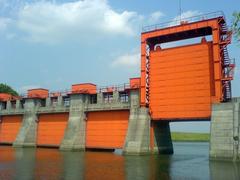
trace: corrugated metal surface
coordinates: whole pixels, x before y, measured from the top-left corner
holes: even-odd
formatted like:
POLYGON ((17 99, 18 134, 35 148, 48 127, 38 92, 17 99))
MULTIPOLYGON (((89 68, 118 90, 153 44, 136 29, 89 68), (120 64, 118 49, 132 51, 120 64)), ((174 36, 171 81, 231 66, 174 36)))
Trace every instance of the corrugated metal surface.
POLYGON ((193 45, 179 47, 160 50, 158 51, 151 51, 150 56, 150 101, 149 106, 150 104, 151 115, 153 119, 167 119, 184 118, 182 119, 191 118, 206 118, 210 117, 211 92, 214 92, 214 83, 210 78, 210 74, 213 75, 213 69, 211 64, 212 60, 212 43, 202 43, 193 45))
POLYGON ((89 148, 104 148, 109 149, 122 148, 124 144, 125 138, 127 132, 129 115, 129 111, 105 111, 103 112, 92 112, 88 113, 87 123, 86 138, 86 147, 89 148))
POLYGON ((14 142, 19 131, 21 126, 22 120, 23 117, 20 115, 16 115, 12 116, 3 116, 1 117, 0 130, 0 143, 12 143, 14 142))
POLYGON ((65 129, 67 125, 68 117, 69 116, 68 113, 60 113, 58 114, 48 114, 40 115, 39 118, 38 128, 37 135, 37 145, 40 146, 59 146, 64 136, 65 129))

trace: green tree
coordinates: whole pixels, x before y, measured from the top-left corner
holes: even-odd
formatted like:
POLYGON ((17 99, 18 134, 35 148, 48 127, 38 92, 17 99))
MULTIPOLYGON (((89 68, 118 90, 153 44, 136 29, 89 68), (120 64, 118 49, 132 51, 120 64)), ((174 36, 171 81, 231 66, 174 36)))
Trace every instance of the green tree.
POLYGON ((10 94, 14 96, 18 96, 18 93, 13 89, 9 86, 5 84, 1 83, 0 84, 0 93, 6 93, 10 94))
POLYGON ((240 12, 234 12, 233 15, 234 19, 233 20, 232 29, 236 39, 238 40, 236 41, 240 41, 240 12))

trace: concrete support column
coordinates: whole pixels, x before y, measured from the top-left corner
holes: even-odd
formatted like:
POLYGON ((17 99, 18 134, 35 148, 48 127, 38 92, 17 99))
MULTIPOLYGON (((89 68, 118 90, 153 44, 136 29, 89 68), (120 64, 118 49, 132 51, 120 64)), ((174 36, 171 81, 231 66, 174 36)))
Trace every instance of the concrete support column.
MULTIPOLYGON (((230 102, 228 103, 213 104, 212 108, 211 123, 210 147, 210 159, 222 159, 233 160, 235 155, 234 154, 236 150, 234 150, 236 147, 237 142, 235 142, 234 139, 234 133, 236 136, 236 132, 234 132, 234 127, 236 127, 238 123, 234 123, 234 103, 230 102)), ((237 140, 237 136, 235 139, 237 140)), ((236 128, 235 131, 237 131, 236 128)))
POLYGON ((68 123, 67 127, 65 131, 64 138, 60 146, 61 151, 62 150, 85 150, 85 138, 86 116, 84 110, 85 110, 86 102, 86 96, 88 96, 89 95, 79 94, 71 94, 70 97, 70 109, 68 123))
POLYGON ((9 110, 12 108, 11 101, 7 101, 6 109, 9 110))
POLYGON ((170 129, 169 122, 165 121, 152 121, 153 135, 153 139, 154 143, 153 150, 154 153, 165 154, 173 154, 173 146, 172 142, 170 129))
POLYGON ((139 91, 137 90, 132 90, 130 93, 130 101, 131 105, 129 121, 128 129, 125 141, 125 143, 123 151, 124 154, 145 154, 150 153, 150 118, 148 109, 144 107, 139 108, 139 91))
POLYGON ((0 102, 0 111, 3 110, 3 102, 0 102))
POLYGON ((50 107, 51 105, 51 98, 49 97, 47 98, 46 99, 46 107, 50 107))
POLYGON ((118 91, 114 91, 113 94, 113 102, 117 103, 119 100, 119 92, 118 91))
POLYGON ((16 100, 16 109, 20 109, 21 108, 20 101, 21 100, 16 100))
POLYGON ((233 152, 233 159, 234 161, 238 161, 239 159, 239 154, 240 156, 239 149, 239 139, 240 131, 239 133, 240 123, 240 104, 239 102, 235 102, 237 103, 234 103, 233 120, 233 139, 234 143, 233 152))
POLYGON ((63 106, 63 97, 62 96, 58 96, 57 102, 57 106, 60 106, 58 107, 63 106))
POLYGON ((13 144, 14 147, 34 147, 36 146, 37 132, 37 123, 38 119, 37 114, 37 110, 38 106, 36 106, 36 101, 40 101, 41 100, 33 99, 26 99, 24 106, 24 111, 23 122, 19 132, 15 141, 13 144))
POLYGON ((104 93, 101 92, 97 93, 97 102, 98 104, 102 104, 103 102, 103 94, 104 93))

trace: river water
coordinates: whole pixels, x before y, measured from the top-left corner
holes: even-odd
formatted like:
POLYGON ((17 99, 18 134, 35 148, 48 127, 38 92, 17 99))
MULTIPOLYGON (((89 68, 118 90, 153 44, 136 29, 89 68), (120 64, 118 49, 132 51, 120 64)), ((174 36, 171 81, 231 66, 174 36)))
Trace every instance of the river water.
POLYGON ((32 179, 67 179, 74 180, 83 179, 92 180, 96 179, 102 180, 106 179, 113 180, 127 179, 131 180, 138 179, 152 179, 150 180, 159 179, 212 179, 221 180, 240 179, 240 164, 219 161, 215 162, 209 161, 208 157, 209 145, 208 143, 174 143, 174 155, 169 156, 165 155, 128 156, 122 156, 120 150, 113 153, 109 152, 62 152, 56 149, 41 149, 21 148, 17 149, 7 146, 0 146, 0 179, 21 179, 25 180, 32 179))

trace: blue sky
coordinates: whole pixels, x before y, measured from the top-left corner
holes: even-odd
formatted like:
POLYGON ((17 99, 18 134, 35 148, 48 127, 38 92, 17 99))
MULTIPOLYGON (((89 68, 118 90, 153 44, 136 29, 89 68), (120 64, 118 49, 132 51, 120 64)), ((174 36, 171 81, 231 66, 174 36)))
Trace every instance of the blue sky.
MULTIPOLYGON (((87 0, 83 1, 65 0, 46 1, 26 0, 0 0, 0 81, 8 84, 21 92, 25 92, 28 88, 39 87, 47 88, 51 90, 60 90, 69 89, 71 85, 75 83, 90 82, 102 85, 121 84, 127 82, 129 78, 139 76, 140 48, 140 35, 142 26, 159 23, 171 20, 179 15, 179 1, 173 0, 168 1, 158 0, 139 1, 139 0, 122 1, 110 0, 87 0)), ((239 1, 235 0, 204 0, 198 1, 182 0, 182 16, 189 16, 221 10, 225 13, 228 23, 232 20, 232 12, 240 10, 239 1)), ((173 129, 194 131, 199 128, 202 131, 207 131, 209 127, 208 123, 196 123, 188 124, 187 129, 185 124, 175 126, 176 122, 172 127, 173 129)), ((233 92, 234 96, 240 96, 240 67, 235 71, 235 79, 233 83, 233 92)), ((234 43, 228 47, 230 56, 236 58, 237 65, 240 64, 240 47, 234 43)))

